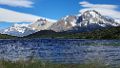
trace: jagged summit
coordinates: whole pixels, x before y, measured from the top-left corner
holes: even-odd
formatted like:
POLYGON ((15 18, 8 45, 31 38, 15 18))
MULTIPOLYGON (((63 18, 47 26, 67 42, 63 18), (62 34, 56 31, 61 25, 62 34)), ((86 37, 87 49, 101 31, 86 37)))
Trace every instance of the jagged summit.
POLYGON ((41 30, 46 30, 52 25, 53 25, 54 22, 52 22, 46 19, 38 19, 37 21, 29 25, 29 27, 30 27, 34 30, 40 31, 41 30))
POLYGON ((79 26, 85 26, 94 25, 92 24, 97 25, 98 25, 102 27, 111 26, 118 26, 119 23, 115 22, 115 20, 114 19, 103 16, 101 16, 103 15, 98 12, 94 10, 89 10, 85 11, 85 12, 80 15, 82 16, 79 16, 77 22, 79 26))
POLYGON ((77 17, 75 16, 69 15, 68 17, 68 15, 64 17, 59 20, 55 23, 48 29, 53 30, 55 30, 53 31, 59 32, 68 30, 73 27, 76 26, 77 17))
POLYGON ((93 17, 95 17, 97 15, 101 16, 101 14, 95 10, 88 10, 83 13, 81 14, 85 16, 90 15, 93 17))

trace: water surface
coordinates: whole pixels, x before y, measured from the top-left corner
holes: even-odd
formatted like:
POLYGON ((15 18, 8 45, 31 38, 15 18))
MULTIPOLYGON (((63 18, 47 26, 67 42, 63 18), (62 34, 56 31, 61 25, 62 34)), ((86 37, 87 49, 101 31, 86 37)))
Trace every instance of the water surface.
POLYGON ((120 64, 120 40, 94 40, 70 39, 25 39, 21 40, 17 39, 9 39, 5 40, 1 39, 0 42, 0 59, 8 60, 12 61, 23 60, 28 60, 32 58, 40 59, 40 60, 44 61, 48 61, 56 63, 84 63, 89 62, 96 61, 96 60, 109 65, 113 64, 112 65, 116 64, 120 64))

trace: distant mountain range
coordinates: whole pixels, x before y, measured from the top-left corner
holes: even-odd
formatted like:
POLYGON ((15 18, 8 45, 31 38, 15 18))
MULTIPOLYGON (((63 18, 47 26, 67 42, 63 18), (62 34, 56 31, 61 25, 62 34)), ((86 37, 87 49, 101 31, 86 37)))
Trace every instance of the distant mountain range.
POLYGON ((43 18, 42 20, 42 18, 37 20, 37 21, 30 24, 16 24, 8 28, 1 31, 0 32, 2 34, 7 34, 9 35, 21 37, 36 33, 37 32, 46 30, 50 31, 54 31, 56 34, 56 32, 61 33, 65 32, 70 33, 68 32, 73 33, 86 32, 90 32, 94 30, 101 29, 105 28, 116 27, 120 26, 120 20, 118 20, 105 16, 104 16, 98 12, 94 10, 87 10, 89 11, 85 11, 84 13, 79 14, 75 16, 69 15, 65 17, 64 17, 57 21, 53 21, 48 19, 43 18))

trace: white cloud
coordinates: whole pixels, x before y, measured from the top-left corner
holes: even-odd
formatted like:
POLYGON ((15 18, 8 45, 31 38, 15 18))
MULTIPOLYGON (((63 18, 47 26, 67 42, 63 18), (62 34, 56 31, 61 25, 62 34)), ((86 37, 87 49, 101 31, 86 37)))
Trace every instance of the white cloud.
POLYGON ((115 18, 120 18, 120 11, 115 10, 119 7, 117 5, 103 4, 92 4, 86 1, 84 1, 79 3, 82 7, 85 7, 79 11, 81 12, 81 13, 87 10, 95 10, 99 12, 103 15, 108 16, 115 18))
POLYGON ((51 19, 38 16, 37 16, 30 14, 18 12, 6 9, 2 8, 0 8, 0 22, 8 22, 12 23, 25 22, 34 22, 41 18, 44 19, 45 19, 52 22, 56 22, 56 20, 51 19))
POLYGON ((81 2, 79 3, 82 7, 93 8, 103 8, 110 9, 114 9, 119 8, 115 5, 111 5, 105 4, 92 4, 86 1, 81 2))
POLYGON ((28 8, 32 7, 33 2, 29 0, 0 0, 0 4, 3 5, 5 5, 17 7, 24 7, 28 8))
POLYGON ((36 20, 40 18, 41 17, 29 14, 18 12, 6 9, 2 8, 0 8, 0 22, 9 22, 13 23, 20 22, 35 22, 36 20))

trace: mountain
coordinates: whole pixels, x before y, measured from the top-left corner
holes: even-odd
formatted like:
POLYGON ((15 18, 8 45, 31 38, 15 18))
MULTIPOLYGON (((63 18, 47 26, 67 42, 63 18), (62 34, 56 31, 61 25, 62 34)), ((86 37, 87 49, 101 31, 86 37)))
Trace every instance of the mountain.
POLYGON ((1 31, 0 32, 2 34, 8 34, 9 35, 21 37, 26 36, 30 34, 34 33, 41 30, 45 30, 49 28, 54 22, 53 20, 42 18, 39 19, 35 22, 28 24, 15 24, 12 26, 8 28, 1 31))
POLYGON ((113 26, 119 26, 120 24, 116 22, 115 21, 115 20, 109 17, 103 16, 98 12, 94 10, 87 10, 89 11, 85 11, 85 12, 80 15, 82 16, 79 16, 77 22, 76 22, 80 27, 89 26, 94 25, 92 26, 97 25, 102 27, 113 26))
POLYGON ((77 19, 77 17, 75 16, 67 16, 59 20, 50 27, 49 29, 57 32, 66 31, 73 27, 77 25, 76 23, 77 19))
POLYGON ((68 15, 64 17, 57 21, 56 21, 49 19, 45 18, 41 18, 32 23, 28 24, 16 24, 11 27, 8 28, 1 31, 0 32, 0 33, 5 34, 11 35, 13 36, 17 36, 21 37, 29 35, 42 30, 51 30, 57 32, 65 32, 74 33, 78 32, 76 33, 83 32, 90 32, 95 30, 98 29, 108 28, 120 26, 120 20, 118 19, 114 19, 107 16, 104 16, 98 12, 94 10, 89 10, 87 11, 86 11, 80 14, 76 15, 68 15))
POLYGON ((33 29, 34 30, 38 31, 43 30, 47 30, 50 26, 54 24, 54 22, 52 21, 50 21, 46 19, 39 19, 35 22, 30 24, 29 27, 33 29))
POLYGON ((87 10, 89 11, 85 11, 85 12, 80 14, 76 16, 67 16, 57 21, 57 23, 53 24, 50 29, 56 31, 56 32, 65 31, 69 31, 74 32, 72 31, 76 32, 74 31, 80 32, 93 31, 91 30, 99 29, 103 28, 112 27, 120 26, 120 22, 117 21, 109 17, 105 16, 103 16, 98 12, 94 10, 87 10))
POLYGON ((22 37, 22 36, 31 34, 37 31, 32 30, 28 25, 29 24, 14 24, 14 25, 4 30, 2 30, 4 31, 0 33, 4 34, 8 34, 9 35, 22 37))

